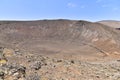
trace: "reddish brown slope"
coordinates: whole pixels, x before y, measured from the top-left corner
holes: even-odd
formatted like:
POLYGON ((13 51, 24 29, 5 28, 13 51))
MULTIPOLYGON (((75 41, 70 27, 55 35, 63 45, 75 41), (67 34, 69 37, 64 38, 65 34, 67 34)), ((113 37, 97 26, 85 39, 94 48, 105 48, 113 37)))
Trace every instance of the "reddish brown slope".
POLYGON ((15 21, 4 23, 6 22, 2 22, 0 26, 0 40, 1 44, 8 46, 23 48, 24 50, 33 51, 37 53, 46 54, 44 53, 51 54, 55 53, 64 54, 71 54, 94 55, 94 53, 105 53, 103 54, 112 53, 118 53, 119 51, 120 40, 119 31, 115 30, 114 29, 104 25, 98 23, 94 23, 85 21, 80 21, 62 20, 42 20, 38 21, 15 21))

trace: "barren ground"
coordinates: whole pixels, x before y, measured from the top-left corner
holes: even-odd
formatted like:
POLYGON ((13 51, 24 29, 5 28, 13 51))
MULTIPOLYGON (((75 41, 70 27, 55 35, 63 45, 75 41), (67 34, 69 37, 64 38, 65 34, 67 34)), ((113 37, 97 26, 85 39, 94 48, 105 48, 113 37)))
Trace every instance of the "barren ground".
POLYGON ((120 80, 120 34, 119 36, 120 31, 115 29, 108 26, 103 25, 99 23, 95 23, 84 21, 58 20, 42 20, 38 21, 1 21, 0 24, 0 79, 3 80, 120 80))

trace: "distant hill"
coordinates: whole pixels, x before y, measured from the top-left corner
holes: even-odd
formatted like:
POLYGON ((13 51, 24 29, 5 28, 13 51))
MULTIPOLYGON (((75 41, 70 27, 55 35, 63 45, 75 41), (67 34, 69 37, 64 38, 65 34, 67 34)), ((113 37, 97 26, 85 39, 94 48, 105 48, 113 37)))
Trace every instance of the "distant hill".
POLYGON ((101 23, 105 25, 109 26, 113 28, 120 28, 120 21, 110 20, 102 20, 104 21, 99 21, 99 23, 101 23))

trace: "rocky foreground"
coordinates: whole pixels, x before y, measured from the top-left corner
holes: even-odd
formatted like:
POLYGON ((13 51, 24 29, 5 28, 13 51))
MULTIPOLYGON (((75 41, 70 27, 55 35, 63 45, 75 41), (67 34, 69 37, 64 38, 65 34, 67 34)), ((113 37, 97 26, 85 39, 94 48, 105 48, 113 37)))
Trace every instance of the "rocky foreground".
POLYGON ((23 54, 19 49, 13 50, 15 49, 5 48, 1 47, 0 54, 0 80, 120 80, 120 60, 115 60, 103 61, 105 60, 97 61, 88 61, 68 59, 61 59, 48 57, 40 55, 36 55, 31 53, 27 53, 27 52, 23 54))

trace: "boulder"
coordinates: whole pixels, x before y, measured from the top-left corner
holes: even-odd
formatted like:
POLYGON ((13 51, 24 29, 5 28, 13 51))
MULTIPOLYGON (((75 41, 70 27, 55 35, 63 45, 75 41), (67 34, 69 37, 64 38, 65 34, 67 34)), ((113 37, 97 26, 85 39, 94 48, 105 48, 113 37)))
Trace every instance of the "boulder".
POLYGON ((3 54, 5 57, 9 57, 13 55, 14 53, 15 55, 15 51, 12 49, 4 48, 3 50, 3 54))

